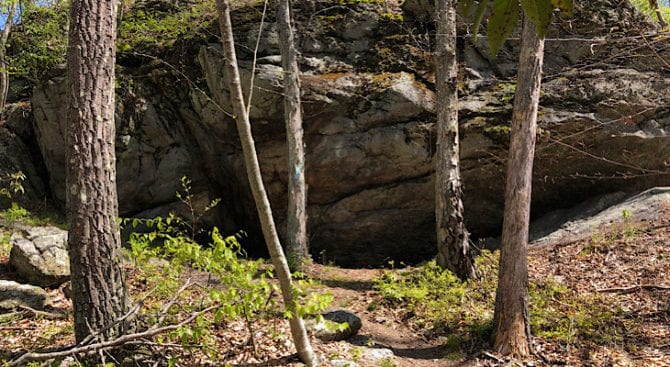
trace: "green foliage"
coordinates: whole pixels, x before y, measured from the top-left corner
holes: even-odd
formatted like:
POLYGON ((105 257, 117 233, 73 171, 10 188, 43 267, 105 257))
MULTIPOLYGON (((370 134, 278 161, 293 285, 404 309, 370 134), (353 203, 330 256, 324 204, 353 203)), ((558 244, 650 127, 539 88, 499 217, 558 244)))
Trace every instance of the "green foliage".
POLYGON ((611 251, 612 247, 617 245, 617 241, 623 240, 626 241, 636 238, 639 234, 639 229, 635 224, 631 222, 632 212, 626 208, 622 212, 622 224, 609 232, 595 232, 587 242, 579 253, 580 256, 587 256, 594 253, 607 253, 611 251))
POLYGON ((195 208, 193 204, 192 181, 185 176, 183 176, 181 180, 181 185, 183 192, 177 192, 176 196, 187 208, 189 212, 189 216, 188 220, 180 221, 181 224, 186 227, 192 240, 194 240, 196 235, 201 231, 198 227, 200 221, 205 214, 217 206, 221 202, 220 197, 213 200, 205 207, 201 209, 195 208))
MULTIPOLYGON (((487 34, 489 42, 489 46, 493 55, 495 55, 506 40, 511 34, 517 25, 519 17, 519 4, 518 0, 493 0, 493 8, 487 29, 487 34)), ((539 0, 543 2, 547 0, 539 0)))
POLYGON ((216 8, 214 0, 190 1, 188 5, 170 6, 167 1, 163 7, 159 7, 152 3, 145 4, 137 3, 131 7, 124 15, 119 27, 119 36, 117 42, 117 48, 121 53, 130 51, 141 52, 149 50, 164 49, 172 46, 179 40, 185 41, 201 39, 206 39, 211 34, 207 31, 216 19, 216 8))
POLYGON ((4 197, 8 199, 12 198, 12 195, 25 193, 23 182, 26 177, 21 171, 17 171, 19 172, 9 173, 3 176, 0 176, 0 197, 4 197))
POLYGON ((66 5, 54 4, 50 6, 39 6, 30 2, 26 2, 19 21, 14 27, 9 41, 8 58, 9 73, 18 77, 25 77, 36 83, 42 80, 46 74, 57 66, 65 63, 68 18, 66 5))
MULTIPOLYGON (((544 38, 550 25, 554 9, 558 9, 562 12, 568 15, 572 15, 573 4, 572 0, 492 0, 492 10, 488 21, 487 34, 492 55, 496 54, 513 31, 518 23, 519 17, 519 10, 523 10, 524 14, 528 17, 535 26, 536 32, 540 38, 544 38)), ((475 38, 476 37, 481 23, 485 16, 490 0, 479 0, 476 9, 472 10, 474 6, 473 0, 465 0, 461 2, 461 9, 466 15, 473 18, 475 38)))
POLYGON ((611 309, 607 301, 598 296, 575 295, 571 290, 549 278, 542 283, 531 283, 529 291, 530 299, 531 329, 536 336, 549 339, 562 344, 573 344, 579 341, 586 341, 601 344, 621 341, 623 337, 621 331, 623 326, 619 321, 624 313, 620 308, 611 309))
POLYGON ((0 228, 0 256, 7 256, 10 254, 11 248, 12 247, 10 241, 11 235, 11 231, 3 230, 5 229, 0 228))
MULTIPOLYGON (((475 259, 480 278, 463 282, 447 271, 442 271, 432 261, 418 268, 402 271, 384 272, 374 285, 383 298, 383 305, 405 311, 408 319, 418 327, 435 332, 447 334, 446 345, 449 358, 458 359, 466 345, 475 347, 489 342, 493 327, 492 322, 498 271, 497 254, 485 251, 475 259)), ((531 328, 534 335, 562 344, 572 344, 577 341, 601 344, 621 341, 624 315, 620 309, 612 309, 609 302, 600 295, 581 295, 550 278, 541 281, 531 282, 529 288, 531 328)))
MULTIPOLYGON (((629 0, 637 9, 648 17, 649 17, 651 21, 658 21, 657 16, 654 9, 650 5, 649 0, 629 0)), ((666 22, 670 21, 670 6, 660 5, 664 2, 659 0, 659 7, 662 15, 666 22)))
POLYGON ((549 1, 525 0, 520 0, 521 5, 524 10, 524 14, 530 19, 535 26, 537 34, 540 38, 544 38, 546 34, 551 21, 555 0, 549 1))
MULTIPOLYGON (((212 311, 199 316, 193 323, 183 326, 171 334, 168 339, 178 341, 186 347, 198 346, 208 350, 216 350, 207 347, 208 337, 217 326, 239 319, 244 320, 253 345, 254 329, 261 319, 282 315, 275 301, 278 288, 273 279, 273 269, 261 259, 257 260, 248 259, 238 240, 243 235, 223 236, 216 227, 209 234, 209 242, 205 247, 195 241, 193 234, 195 223, 184 224, 184 220, 172 214, 165 218, 141 219, 134 218, 121 220, 123 225, 136 227, 140 226, 151 228, 150 232, 142 233, 134 232, 129 236, 127 253, 134 262, 145 282, 156 287, 149 292, 155 293, 156 301, 146 312, 149 323, 159 321, 159 316, 151 316, 183 287, 183 275, 196 271, 206 275, 208 281, 199 283, 199 290, 184 294, 185 302, 181 302, 180 307, 191 313, 198 312, 215 305, 212 311), (150 260, 157 257, 165 260, 163 264, 150 260)), ((299 301, 298 312, 300 316, 311 315, 322 311, 332 302, 332 296, 318 294, 310 290, 315 284, 301 274, 297 274, 300 280, 296 282, 294 291, 299 301)), ((189 180, 185 177, 182 181, 183 192, 178 194, 178 198, 191 210, 191 220, 200 218, 203 213, 194 208, 189 180)), ((178 321, 167 316, 162 323, 173 323, 178 321)), ((219 201, 214 201, 203 210, 209 210, 219 201)), ((287 318, 293 315, 283 314, 287 318)))
POLYGON ((7 226, 11 227, 17 222, 27 222, 31 217, 31 213, 27 210, 18 205, 17 203, 13 202, 10 207, 0 212, 0 217, 7 226))
POLYGON ((454 333, 462 336, 462 340, 475 339, 480 341, 488 339, 493 315, 493 303, 496 289, 497 263, 492 253, 486 251, 476 259, 476 266, 481 277, 463 282, 447 270, 442 270, 433 260, 418 268, 397 272, 384 272, 374 286, 382 296, 386 306, 404 309, 411 317, 412 322, 418 327, 438 332, 454 333))

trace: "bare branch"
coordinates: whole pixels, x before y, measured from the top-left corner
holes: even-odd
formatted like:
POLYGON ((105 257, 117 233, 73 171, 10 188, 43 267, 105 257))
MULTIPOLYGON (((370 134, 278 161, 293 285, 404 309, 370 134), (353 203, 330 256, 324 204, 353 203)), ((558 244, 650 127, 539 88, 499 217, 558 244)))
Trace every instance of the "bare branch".
POLYGON ((5 366, 7 367, 16 367, 24 365, 30 361, 41 361, 77 355, 87 355, 115 348, 143 338, 147 338, 174 330, 178 329, 183 326, 188 324, 201 315, 219 307, 219 305, 215 305, 206 308, 195 313, 186 319, 178 323, 161 327, 153 327, 141 332, 123 335, 114 339, 72 348, 56 352, 36 353, 31 352, 22 355, 5 366))
POLYGON ((655 284, 640 284, 627 287, 617 287, 609 288, 597 289, 597 292, 609 292, 628 293, 632 293, 639 290, 644 289, 668 290, 670 290, 670 286, 655 284))

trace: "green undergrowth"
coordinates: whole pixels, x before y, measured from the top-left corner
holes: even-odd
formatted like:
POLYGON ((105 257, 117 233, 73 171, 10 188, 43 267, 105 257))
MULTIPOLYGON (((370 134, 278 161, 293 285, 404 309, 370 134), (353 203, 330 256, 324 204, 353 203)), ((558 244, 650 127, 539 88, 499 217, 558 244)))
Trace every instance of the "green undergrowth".
POLYGON ((165 1, 161 6, 157 6, 153 3, 146 5, 139 3, 132 5, 123 14, 119 27, 119 36, 117 42, 117 49, 121 52, 147 52, 151 50, 163 50, 173 47, 176 42, 189 43, 199 43, 212 35, 210 29, 216 20, 216 5, 214 0, 197 0, 184 5, 174 5, 165 1))
POLYGON ((16 202, 11 202, 8 204, 0 205, 0 226, 4 227, 8 229, 12 229, 20 224, 33 227, 38 226, 54 226, 62 229, 66 229, 66 224, 65 219, 62 214, 49 210, 40 210, 32 211, 25 208, 16 202))
MULTIPOLYGON (((404 311, 404 318, 418 329, 427 331, 434 336, 443 335, 447 352, 446 358, 457 359, 483 348, 490 347, 498 268, 498 254, 485 251, 475 259, 479 277, 463 282, 450 272, 440 269, 433 260, 417 268, 385 271, 376 282, 375 289, 380 292, 382 305, 404 311)), ((603 345, 621 342, 622 328, 624 315, 621 309, 612 305, 599 294, 580 294, 550 277, 540 278, 529 283, 531 329, 534 336, 554 343, 566 345, 585 343, 603 345)))
POLYGON ((461 351, 460 346, 471 345, 480 345, 488 339, 491 331, 497 274, 497 262, 495 254, 486 251, 475 260, 480 277, 475 280, 463 282, 450 272, 440 269, 433 260, 419 267, 406 270, 397 270, 385 271, 377 281, 375 287, 380 293, 386 306, 404 310, 406 319, 420 329, 427 330, 432 333, 449 335, 449 339, 447 344, 452 352, 457 354, 461 351))
MULTIPOLYGON (((289 337, 276 329, 277 320, 296 316, 285 310, 278 301, 279 290, 272 265, 261 259, 249 259, 239 242, 243 232, 227 237, 214 228, 207 233, 208 244, 196 243, 194 232, 202 215, 213 208, 219 201, 215 201, 203 208, 194 208, 189 180, 184 178, 182 182, 183 192, 176 195, 192 213, 191 218, 183 219, 172 215, 150 219, 124 219, 122 225, 146 229, 142 232, 133 232, 128 239, 126 253, 133 265, 134 275, 132 296, 144 305, 141 318, 146 325, 159 325, 178 324, 188 315, 198 314, 195 320, 166 335, 157 338, 157 343, 167 345, 178 343, 187 350, 200 350, 212 361, 217 360, 217 355, 226 354, 218 346, 217 338, 228 329, 231 323, 241 322, 249 336, 249 343, 255 355, 259 349, 254 335, 265 335, 277 340, 289 337)), ((296 273, 294 277, 294 295, 298 302, 298 317, 316 317, 332 303, 332 295, 317 293, 315 282, 304 274, 296 273)))

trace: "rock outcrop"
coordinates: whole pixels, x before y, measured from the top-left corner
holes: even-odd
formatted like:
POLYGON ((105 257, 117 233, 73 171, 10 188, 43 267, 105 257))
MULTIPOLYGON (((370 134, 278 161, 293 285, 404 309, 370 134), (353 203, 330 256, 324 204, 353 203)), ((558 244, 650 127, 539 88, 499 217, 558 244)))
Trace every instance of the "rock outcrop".
MULTIPOLYGON (((431 22, 406 14, 403 22, 383 14, 400 10, 367 3, 331 5, 320 2, 296 2, 294 9, 300 36, 307 164, 309 230, 312 254, 320 261, 333 261, 342 265, 379 265, 390 259, 414 262, 434 255, 433 165, 434 145, 434 97, 430 47, 431 22)), ((533 214, 569 206, 592 196, 613 191, 632 191, 667 184, 667 163, 670 158, 670 96, 670 78, 655 53, 667 58, 669 51, 653 43, 630 45, 647 27, 628 5, 619 5, 619 1, 602 0, 590 2, 578 1, 575 20, 558 20, 548 39, 534 180, 533 214), (634 49, 637 58, 617 57, 634 49)), ((197 88, 154 65, 135 67, 123 76, 135 82, 119 88, 117 112, 118 187, 122 215, 164 215, 168 208, 176 208, 174 195, 184 174, 194 180, 194 191, 206 199, 221 196, 223 205, 207 222, 229 231, 244 230, 250 234, 249 247, 262 248, 256 215, 248 187, 237 135, 231 116, 220 48, 215 44, 202 44, 193 56, 193 67, 200 72, 203 83, 197 88)), ((461 152, 467 226, 477 237, 493 234, 500 228, 503 206, 504 173, 514 81, 506 78, 515 74, 518 41, 510 40, 497 58, 490 57, 484 42, 464 33, 460 43, 462 59, 460 118, 462 139, 461 152)), ((250 113, 263 174, 280 231, 284 226, 287 174, 282 99, 282 77, 276 42, 276 27, 271 20, 263 29, 250 113)), ((34 129, 56 199, 64 199, 64 79, 55 78, 35 89, 33 97, 34 129)), ((245 23, 236 28, 238 44, 252 44, 259 27, 245 23)), ((250 54, 241 49, 242 80, 250 80, 250 54)), ((240 15, 236 22, 251 22, 240 15)), ((418 1, 421 8, 430 2, 418 1)))
POLYGON ((607 195, 584 203, 568 210, 557 211, 549 214, 532 223, 530 234, 531 245, 550 245, 570 241, 576 241, 583 240, 609 229, 618 229, 611 226, 620 225, 620 230, 625 231, 627 226, 634 229, 638 223, 657 220, 670 213, 670 187, 656 187, 631 196, 627 196, 620 192, 607 195))
POLYGON ((10 239, 12 247, 9 262, 19 275, 30 283, 35 285, 49 287, 57 286, 69 280, 70 276, 70 267, 67 249, 67 231, 54 227, 29 227, 23 231, 15 232, 10 239))

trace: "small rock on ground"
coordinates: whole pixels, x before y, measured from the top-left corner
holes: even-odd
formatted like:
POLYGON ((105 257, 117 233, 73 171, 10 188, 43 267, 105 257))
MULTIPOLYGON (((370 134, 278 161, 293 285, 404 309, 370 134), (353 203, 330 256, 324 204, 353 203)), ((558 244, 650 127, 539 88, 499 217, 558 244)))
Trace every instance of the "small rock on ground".
POLYGON ((44 309, 48 299, 48 294, 44 289, 32 285, 22 284, 12 281, 0 280, 0 309, 12 309, 24 306, 39 310, 44 309))

